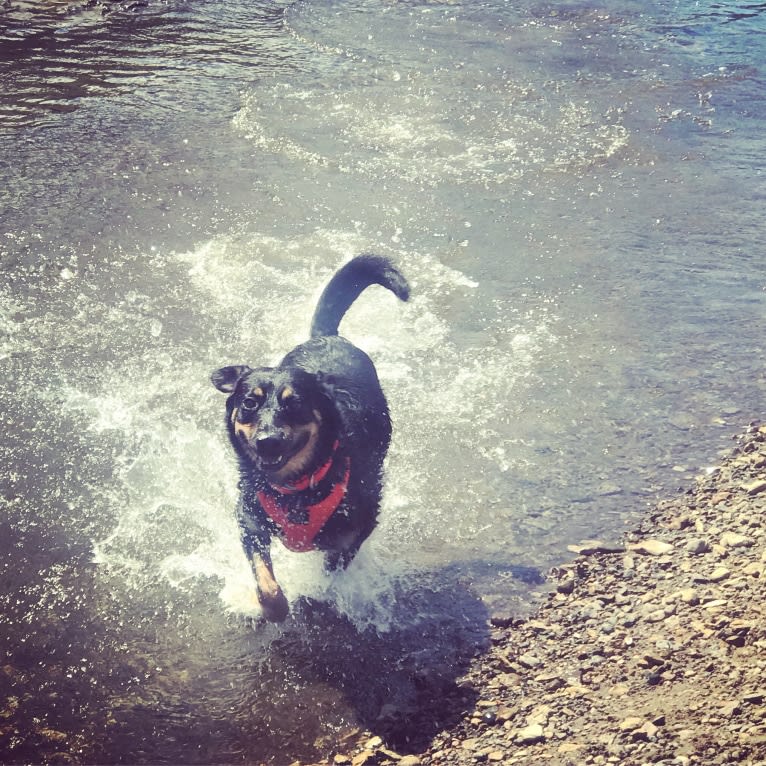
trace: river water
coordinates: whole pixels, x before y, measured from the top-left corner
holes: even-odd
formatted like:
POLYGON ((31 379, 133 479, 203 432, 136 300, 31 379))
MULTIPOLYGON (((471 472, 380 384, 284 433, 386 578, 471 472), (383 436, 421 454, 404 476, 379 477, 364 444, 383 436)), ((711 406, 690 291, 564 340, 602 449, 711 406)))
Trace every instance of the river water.
POLYGON ((361 726, 382 732, 400 751, 415 751, 448 721, 439 701, 461 693, 454 683, 468 660, 486 646, 491 612, 523 612, 540 597, 542 573, 567 557, 566 545, 586 537, 614 538, 658 495, 688 484, 746 422, 764 416, 765 276, 762 250, 766 152, 766 5, 743 2, 552 2, 356 0, 157 2, 92 7, 12 0, 0 10, 0 318, 2 502, 0 521, 0 752, 3 762, 286 763, 323 758, 361 726), (228 363, 272 363, 305 335, 318 293, 335 268, 363 249, 391 255, 411 282, 413 297, 405 306, 377 287, 364 293, 341 330, 376 359, 395 425, 380 525, 346 574, 327 577, 315 555, 275 552, 275 566, 295 612, 282 627, 261 623, 233 518, 237 476, 223 430, 223 397, 207 382, 210 370, 228 363))

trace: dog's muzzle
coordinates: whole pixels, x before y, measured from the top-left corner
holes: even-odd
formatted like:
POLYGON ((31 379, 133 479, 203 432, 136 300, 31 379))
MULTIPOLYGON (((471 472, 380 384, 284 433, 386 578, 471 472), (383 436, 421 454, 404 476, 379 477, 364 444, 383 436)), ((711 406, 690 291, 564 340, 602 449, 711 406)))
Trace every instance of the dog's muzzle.
POLYGON ((289 441, 280 433, 270 433, 261 435, 256 438, 253 446, 260 460, 265 467, 278 466, 287 455, 290 445, 289 441))

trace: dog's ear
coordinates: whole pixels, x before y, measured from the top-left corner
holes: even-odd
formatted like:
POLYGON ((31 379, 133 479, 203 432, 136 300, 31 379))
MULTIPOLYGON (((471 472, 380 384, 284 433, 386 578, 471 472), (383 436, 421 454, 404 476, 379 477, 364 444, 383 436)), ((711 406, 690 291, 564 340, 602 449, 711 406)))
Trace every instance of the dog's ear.
POLYGON ((237 383, 242 376, 250 372, 251 368, 246 365, 234 365, 221 368, 215 371, 211 375, 211 383, 220 391, 226 393, 232 393, 237 383))
POLYGON ((340 405, 350 409, 355 408, 355 397, 346 384, 334 375, 320 372, 316 375, 319 393, 331 404, 335 406, 340 405))

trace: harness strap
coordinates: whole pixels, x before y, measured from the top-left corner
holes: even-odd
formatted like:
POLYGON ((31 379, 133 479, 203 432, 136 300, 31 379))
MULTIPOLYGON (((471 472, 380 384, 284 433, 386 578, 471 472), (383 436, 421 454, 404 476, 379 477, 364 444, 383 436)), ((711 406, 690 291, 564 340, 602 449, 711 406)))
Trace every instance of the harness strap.
MULTIPOLYGON (((288 503, 264 491, 258 491, 257 497, 263 509, 280 529, 280 539, 289 550, 296 552, 305 552, 315 549, 314 540, 324 525, 340 505, 346 493, 350 474, 350 459, 346 457, 346 468, 343 479, 334 484, 325 498, 303 509, 307 515, 307 521, 303 523, 290 522, 288 503)), ((329 470, 329 464, 323 474, 329 470)))

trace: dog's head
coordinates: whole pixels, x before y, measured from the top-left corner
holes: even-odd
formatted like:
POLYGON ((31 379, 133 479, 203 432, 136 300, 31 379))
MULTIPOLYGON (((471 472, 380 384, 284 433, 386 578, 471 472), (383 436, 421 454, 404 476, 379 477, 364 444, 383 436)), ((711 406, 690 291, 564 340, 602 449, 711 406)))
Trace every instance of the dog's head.
POLYGON ((329 431, 332 427, 327 398, 315 376, 298 369, 262 368, 251 368, 247 366, 228 366, 215 371, 211 377, 213 385, 221 391, 230 395, 227 401, 228 428, 238 452, 264 473, 271 483, 284 483, 311 472, 316 466, 332 437, 329 431))

